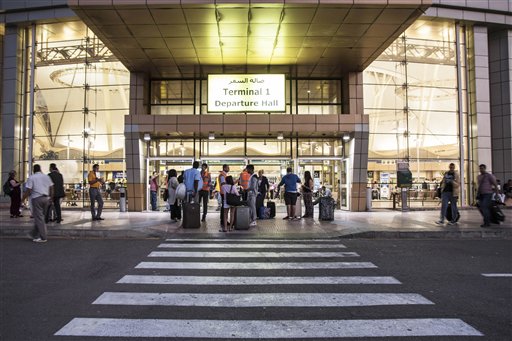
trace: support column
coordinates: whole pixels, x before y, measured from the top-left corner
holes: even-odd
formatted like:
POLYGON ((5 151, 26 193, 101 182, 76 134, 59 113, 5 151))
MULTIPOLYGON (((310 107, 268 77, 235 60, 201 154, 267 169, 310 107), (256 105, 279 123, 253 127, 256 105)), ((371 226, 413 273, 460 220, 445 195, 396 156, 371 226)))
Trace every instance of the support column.
POLYGON ((349 190, 350 196, 350 211, 366 211, 366 196, 367 178, 368 156, 369 122, 368 117, 364 115, 363 90, 363 74, 359 72, 355 73, 349 73, 348 78, 344 79, 343 90, 344 105, 343 109, 345 114, 355 115, 355 131, 351 132, 352 139, 347 145, 346 154, 349 158, 349 178, 351 182, 349 190))
POLYGON ((511 85, 512 77, 512 30, 504 30, 490 33, 489 38, 490 93, 491 125, 492 139, 491 143, 492 149, 492 170, 497 179, 501 180, 502 186, 510 179, 512 179, 512 137, 511 133, 512 129, 512 89, 511 85))
POLYGON ((147 205, 146 200, 146 164, 147 153, 146 142, 143 140, 144 128, 137 124, 132 124, 131 116, 138 115, 149 115, 149 80, 145 74, 137 73, 132 73, 130 77, 130 102, 129 115, 125 117, 125 140, 127 183, 127 189, 128 207, 130 211, 144 211, 147 205))
POLYGON ((470 46, 469 60, 470 94, 470 106, 471 110, 470 118, 471 126, 470 133, 471 155, 472 169, 473 171, 471 184, 472 190, 470 202, 473 202, 476 189, 476 180, 478 173, 478 164, 486 164, 489 171, 492 171, 491 129, 491 124, 489 82, 489 65, 488 42, 488 27, 474 26, 468 42, 470 46))
POLYGON ((3 46, 3 63, 2 71, 3 75, 2 84, 2 95, 3 103, 1 111, 2 147, 1 161, 2 185, 7 178, 10 170, 16 170, 20 179, 24 179, 24 166, 23 168, 24 151, 22 147, 23 137, 23 118, 22 101, 23 77, 21 61, 21 56, 24 52, 23 45, 23 30, 15 26, 7 26, 5 29, 5 34, 3 46))

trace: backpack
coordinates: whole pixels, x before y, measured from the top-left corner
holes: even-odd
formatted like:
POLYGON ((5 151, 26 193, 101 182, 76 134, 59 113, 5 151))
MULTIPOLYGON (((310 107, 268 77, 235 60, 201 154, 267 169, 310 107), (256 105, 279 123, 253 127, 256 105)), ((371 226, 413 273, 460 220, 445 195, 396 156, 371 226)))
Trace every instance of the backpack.
POLYGON ((180 183, 176 189, 176 193, 175 194, 177 199, 184 200, 185 198, 187 193, 185 184, 184 183, 180 183))
POLYGON ((3 191, 5 195, 10 196, 11 196, 13 188, 11 187, 10 183, 10 179, 9 179, 4 183, 3 187, 3 191))

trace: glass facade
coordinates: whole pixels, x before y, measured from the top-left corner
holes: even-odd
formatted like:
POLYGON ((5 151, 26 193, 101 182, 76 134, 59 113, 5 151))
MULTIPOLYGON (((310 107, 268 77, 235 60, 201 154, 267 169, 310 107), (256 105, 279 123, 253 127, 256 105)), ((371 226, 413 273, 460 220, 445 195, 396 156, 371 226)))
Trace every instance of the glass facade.
MULTIPOLYGON (((467 137, 466 124, 460 127, 458 105, 459 101, 458 84, 462 86, 462 93, 466 92, 464 78, 459 84, 457 76, 456 41, 455 23, 418 20, 393 43, 364 73, 364 98, 365 114, 369 115, 370 129, 368 155, 368 182, 374 189, 374 207, 391 207, 392 192, 396 190, 396 163, 400 160, 407 160, 413 176, 413 185, 410 190, 411 206, 435 205, 434 191, 451 161, 460 167, 460 156, 459 135, 463 134, 465 142, 467 137)), ((463 101, 463 122, 467 121, 467 107, 463 101)), ((465 65, 461 64, 462 74, 465 75, 465 65)), ((464 45, 462 41, 462 51, 464 57, 464 45)))
MULTIPOLYGON (((127 70, 81 21, 72 21, 52 24, 41 24, 36 26, 35 41, 36 45, 33 135, 33 160, 44 167, 52 161, 57 164, 69 189, 79 189, 92 164, 99 163, 101 175, 109 182, 120 182, 125 180, 124 146, 124 116, 129 113, 129 93, 130 75, 127 70)), ((26 89, 26 99, 30 98, 30 89, 26 89)), ((30 110, 27 104, 27 117, 30 110)))

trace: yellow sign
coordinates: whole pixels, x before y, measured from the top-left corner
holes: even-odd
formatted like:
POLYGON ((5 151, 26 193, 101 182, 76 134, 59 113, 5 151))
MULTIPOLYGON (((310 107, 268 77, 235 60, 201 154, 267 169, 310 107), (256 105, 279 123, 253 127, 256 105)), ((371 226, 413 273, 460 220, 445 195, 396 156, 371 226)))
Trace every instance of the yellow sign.
POLYGON ((208 75, 208 112, 285 112, 285 74, 226 74, 224 75, 208 75))

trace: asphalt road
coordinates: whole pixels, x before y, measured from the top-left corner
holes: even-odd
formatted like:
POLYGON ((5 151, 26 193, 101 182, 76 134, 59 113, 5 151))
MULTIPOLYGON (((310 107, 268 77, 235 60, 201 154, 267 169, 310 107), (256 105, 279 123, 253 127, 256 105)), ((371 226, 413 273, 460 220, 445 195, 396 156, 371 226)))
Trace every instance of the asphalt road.
POLYGON ((243 245, 239 249, 215 244, 205 247, 187 243, 168 248, 158 247, 164 240, 81 240, 53 239, 45 244, 36 244, 24 239, 0 239, 0 340, 141 340, 146 338, 132 336, 161 332, 162 339, 174 339, 167 334, 171 329, 179 335, 195 335, 186 340, 217 340, 226 339, 215 335, 226 335, 230 338, 243 338, 245 332, 266 339, 280 337, 289 340, 320 340, 324 338, 345 340, 512 340, 512 277, 484 277, 484 273, 512 274, 512 240, 342 240, 334 246, 329 241, 314 250, 301 243, 275 241, 271 246, 243 245), (376 337, 379 332, 388 328, 393 336, 398 324, 427 320, 430 330, 442 330, 435 323, 455 320, 484 335, 434 336, 426 336, 407 325, 402 327, 413 334, 402 337, 376 337), (115 324, 129 319, 133 322, 156 320, 147 330, 136 324, 124 327, 125 336, 111 337, 117 325, 96 329, 111 336, 71 336, 90 335, 86 326, 82 334, 67 325, 76 318, 105 319, 113 317, 115 324), (165 277, 179 282, 162 284, 142 284, 130 281, 132 275, 165 277), (151 294, 150 303, 120 303, 119 293, 136 293, 151 294), (169 262, 185 269, 135 268, 140 262, 169 262), (195 258, 183 258, 177 253, 147 257, 154 252, 194 252, 195 258), (312 268, 280 269, 283 264, 315 264, 312 268), (332 265, 360 262, 371 267, 347 268, 332 265), (356 279, 354 283, 330 283, 336 276, 356 279), (168 327, 157 324, 169 320, 185 321, 183 325, 168 327), (361 284, 356 282, 367 275, 378 279, 374 284, 361 284), (245 285, 240 285, 228 276, 251 277, 245 285), (293 321, 284 329, 271 324, 282 320, 293 321), (323 320, 342 321, 332 330, 323 320), (222 276, 233 283, 223 283, 211 276, 222 276), (210 280, 214 282, 192 284, 192 280, 210 280), (247 269, 230 268, 231 262, 247 269), (405 299, 403 295, 415 302, 392 301, 405 299), (276 268, 250 268, 268 266, 272 263, 276 268), (338 338, 349 330, 354 334, 338 338), (100 297, 105 299, 98 304, 92 303, 100 297), (286 284, 290 278, 299 282, 286 284), (216 252, 203 255, 198 252, 216 252), (192 265, 205 268, 192 269, 192 265), (354 320, 363 322, 354 325, 354 320), (340 323, 349 323, 341 328, 340 323))

